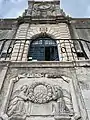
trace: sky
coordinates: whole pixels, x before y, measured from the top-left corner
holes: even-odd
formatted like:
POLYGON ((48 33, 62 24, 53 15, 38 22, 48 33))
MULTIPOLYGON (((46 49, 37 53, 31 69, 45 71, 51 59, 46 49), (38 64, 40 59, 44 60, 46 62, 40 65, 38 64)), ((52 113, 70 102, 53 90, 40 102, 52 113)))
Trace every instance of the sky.
MULTIPOLYGON (((80 17, 78 18, 83 17, 90 17, 90 0, 61 0, 61 8, 63 8, 67 15, 68 15, 72 17, 80 17)), ((0 0, 0 18, 14 18, 20 16, 28 6, 27 1, 29 0, 0 0)))

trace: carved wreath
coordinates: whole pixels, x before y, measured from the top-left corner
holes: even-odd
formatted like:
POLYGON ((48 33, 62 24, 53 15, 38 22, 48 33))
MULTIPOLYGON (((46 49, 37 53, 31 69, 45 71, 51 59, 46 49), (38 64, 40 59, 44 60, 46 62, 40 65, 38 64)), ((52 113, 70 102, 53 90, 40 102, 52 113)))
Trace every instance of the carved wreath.
POLYGON ((46 103, 52 100, 53 98, 55 101, 56 97, 53 95, 53 91, 52 88, 50 84, 43 82, 45 83, 39 82, 35 82, 37 83, 32 84, 29 89, 29 98, 31 102, 32 100, 32 102, 41 104, 46 103), (46 87, 47 91, 47 94, 42 94, 42 93, 35 95, 34 90, 37 86, 39 86, 40 85, 44 85, 42 86, 46 87))

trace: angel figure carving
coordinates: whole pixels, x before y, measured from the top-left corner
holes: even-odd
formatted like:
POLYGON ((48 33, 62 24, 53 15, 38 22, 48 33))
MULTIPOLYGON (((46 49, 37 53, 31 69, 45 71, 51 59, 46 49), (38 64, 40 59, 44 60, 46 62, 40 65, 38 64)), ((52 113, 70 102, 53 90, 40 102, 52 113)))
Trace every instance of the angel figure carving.
POLYGON ((53 114, 56 115, 56 114, 59 115, 65 113, 67 113, 71 115, 72 117, 73 113, 73 109, 71 99, 70 93, 66 90, 65 90, 58 86, 54 86, 54 93, 56 97, 57 95, 58 100, 57 98, 57 102, 52 104, 52 106, 53 114))
POLYGON ((22 118, 23 120, 26 116, 27 112, 30 112, 27 110, 29 110, 29 106, 28 95, 28 86, 27 85, 23 85, 20 89, 15 91, 12 96, 10 102, 8 110, 8 113, 7 113, 9 117, 16 117, 14 116, 18 117, 17 116, 22 118))

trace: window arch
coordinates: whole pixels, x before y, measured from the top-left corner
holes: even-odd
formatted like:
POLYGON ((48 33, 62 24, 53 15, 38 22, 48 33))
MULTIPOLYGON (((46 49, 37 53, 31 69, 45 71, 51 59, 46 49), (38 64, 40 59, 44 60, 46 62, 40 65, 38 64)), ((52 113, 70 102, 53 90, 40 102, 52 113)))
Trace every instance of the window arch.
POLYGON ((28 61, 34 60, 33 61, 35 60, 36 61, 58 61, 59 60, 58 55, 58 51, 56 41, 49 37, 40 37, 32 41, 29 47, 28 56, 28 61))

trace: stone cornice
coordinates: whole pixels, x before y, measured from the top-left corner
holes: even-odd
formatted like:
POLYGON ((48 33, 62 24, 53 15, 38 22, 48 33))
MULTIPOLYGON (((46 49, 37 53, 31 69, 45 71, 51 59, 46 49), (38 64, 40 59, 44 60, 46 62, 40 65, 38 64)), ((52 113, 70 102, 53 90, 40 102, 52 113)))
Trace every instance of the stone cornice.
POLYGON ((66 23, 69 23, 69 17, 61 16, 49 16, 45 18, 40 16, 36 17, 37 16, 31 17, 33 16, 25 16, 18 18, 18 24, 26 23, 35 24, 48 24, 46 23, 51 24, 62 23, 60 22, 64 23, 62 22, 66 23))
POLYGON ((90 60, 82 60, 84 61, 79 60, 77 61, 68 61, 64 62, 56 61, 28 61, 24 62, 18 61, 0 61, 0 66, 10 65, 9 66, 9 67, 14 68, 28 68, 26 67, 31 68, 65 68, 80 67, 90 67, 90 60))

